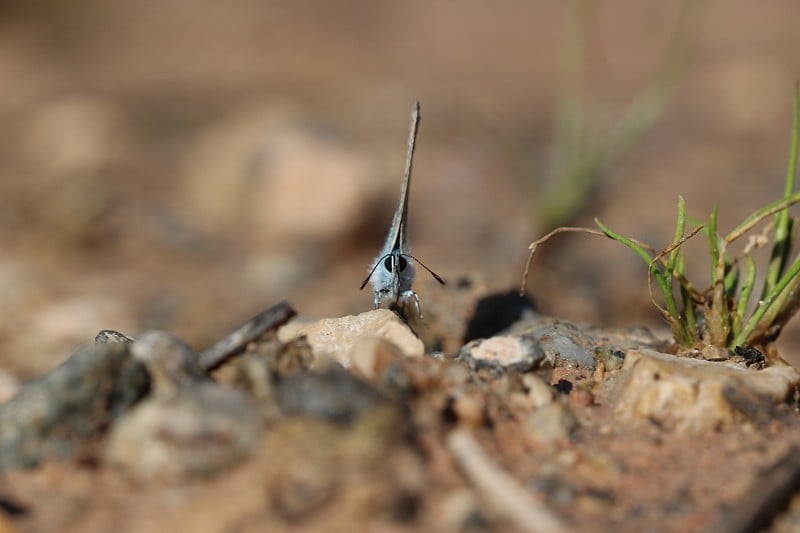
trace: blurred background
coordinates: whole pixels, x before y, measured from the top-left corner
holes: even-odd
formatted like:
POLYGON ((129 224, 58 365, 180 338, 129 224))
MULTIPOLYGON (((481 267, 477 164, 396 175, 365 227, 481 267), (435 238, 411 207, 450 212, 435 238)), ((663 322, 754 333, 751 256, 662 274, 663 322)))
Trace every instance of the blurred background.
MULTIPOLYGON (((707 2, 486 2, 256 1, 164 0, 160 2, 11 0, 0 3, 0 365, 25 378, 57 365, 79 343, 110 327, 134 335, 148 328, 170 329, 200 348, 260 310, 286 297, 305 316, 339 316, 372 309, 372 292, 357 290, 387 231, 400 190, 411 102, 421 100, 422 118, 410 200, 411 251, 453 284, 467 276, 497 288, 518 288, 531 242, 558 224, 591 225, 595 215, 616 230, 663 248, 672 240, 677 195, 684 195, 690 214, 705 219, 716 201, 723 233, 756 208, 781 197, 789 148, 793 83, 800 74, 800 5, 790 0, 707 2)), ((583 323, 662 326, 647 293, 645 266, 632 252, 604 239, 565 234, 547 245, 533 267, 528 288, 543 312, 583 323)), ((779 341, 787 357, 800 345, 796 323, 779 341)), ((700 260, 688 268, 706 283, 708 264, 702 242, 696 242, 700 260)), ((439 290, 420 272, 419 291, 424 299, 439 290)))

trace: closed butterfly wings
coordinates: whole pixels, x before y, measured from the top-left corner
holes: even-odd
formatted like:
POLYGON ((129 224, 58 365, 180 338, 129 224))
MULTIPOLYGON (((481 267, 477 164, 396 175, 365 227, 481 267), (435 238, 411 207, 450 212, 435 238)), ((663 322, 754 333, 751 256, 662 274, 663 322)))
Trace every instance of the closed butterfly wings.
POLYGON ((404 177, 400 198, 385 244, 372 266, 369 274, 362 284, 361 289, 370 281, 374 290, 374 308, 394 308, 405 314, 405 309, 413 301, 416 307, 416 313, 421 317, 421 310, 419 298, 412 288, 415 277, 415 271, 412 260, 418 263, 429 272, 438 282, 445 284, 442 279, 409 253, 407 238, 407 230, 409 186, 417 133, 420 118, 419 102, 415 102, 412 112, 404 177))

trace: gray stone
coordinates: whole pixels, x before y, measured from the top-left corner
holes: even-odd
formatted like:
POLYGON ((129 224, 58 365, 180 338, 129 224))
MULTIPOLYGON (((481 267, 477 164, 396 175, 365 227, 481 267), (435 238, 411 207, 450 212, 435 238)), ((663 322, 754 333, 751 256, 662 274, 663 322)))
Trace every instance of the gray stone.
POLYGON ((82 346, 63 364, 49 373, 23 386, 13 398, 0 406, 0 470, 34 466, 46 459, 53 457, 66 458, 96 437, 100 436, 117 416, 147 393, 150 382, 144 366, 130 356, 127 345, 123 343, 102 343, 82 346))

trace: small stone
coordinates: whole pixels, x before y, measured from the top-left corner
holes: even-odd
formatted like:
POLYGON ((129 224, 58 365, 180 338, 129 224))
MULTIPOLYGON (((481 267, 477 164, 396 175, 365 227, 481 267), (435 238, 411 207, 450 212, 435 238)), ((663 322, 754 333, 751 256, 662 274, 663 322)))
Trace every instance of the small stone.
POLYGON ((542 445, 549 446, 568 443, 572 432, 577 427, 577 421, 569 409, 560 402, 554 402, 543 406, 533 412, 524 419, 523 430, 528 438, 542 445))
POLYGON ((586 390, 582 389, 573 389, 569 394, 569 398, 571 402, 577 405, 584 407, 591 407, 594 403, 594 396, 591 391, 586 390))
POLYGON ((196 356, 189 347, 177 337, 170 333, 161 331, 149 331, 141 335, 132 345, 131 352, 134 358, 146 365, 157 394, 171 392, 174 388, 207 380, 205 373, 199 367, 196 356))
POLYGON ((127 343, 131 343, 136 340, 120 332, 113 330, 101 330, 96 336, 94 340, 95 343, 107 343, 112 342, 127 343))
POLYGON ((457 416, 459 421, 472 426, 478 426, 485 423, 486 418, 485 403, 482 398, 474 394, 470 394, 463 392, 459 392, 454 395, 452 399, 452 407, 453 411, 457 416))
POLYGON ((624 352, 621 351, 608 346, 599 346, 594 349, 594 354, 600 368, 602 368, 606 371, 615 371, 622 367, 624 360, 624 352))
MULTIPOLYGON (((365 337, 378 337, 396 345, 406 357, 417 358, 422 357, 425 352, 424 344, 394 312, 384 309, 378 309, 357 315, 338 318, 324 319, 298 328, 293 332, 295 337, 305 336, 317 361, 328 356, 346 368, 350 366, 355 343, 365 337)), ((284 333, 282 340, 287 340, 284 333)))
POLYGON ((532 407, 537 408, 552 403, 554 398, 554 390, 549 384, 536 375, 528 373, 522 377, 523 384, 527 390, 527 397, 532 407))
POLYGON ((731 357, 729 351, 725 348, 720 347, 711 345, 706 345, 700 352, 703 359, 709 361, 722 361, 727 360, 731 357))
POLYGON ((555 366, 563 364, 575 364, 594 369, 596 364, 594 357, 580 342, 583 338, 580 332, 575 326, 567 327, 566 323, 560 323, 552 326, 541 328, 533 332, 530 337, 536 341, 543 351, 549 361, 555 366))
POLYGON ((538 345, 524 342, 520 337, 499 336, 473 341, 464 346, 456 358, 465 362, 474 370, 485 368, 497 370, 512 369, 522 372, 527 372, 536 368, 544 359, 544 354, 538 345))
POLYGON ((729 400, 743 398, 748 401, 748 409, 752 415, 758 415, 765 407, 784 400, 792 389, 800 382, 800 375, 794 368, 787 366, 772 366, 763 370, 753 370, 728 362, 713 362, 676 356, 648 350, 632 350, 627 353, 625 363, 613 394, 616 398, 614 412, 622 418, 636 418, 653 420, 666 429, 696 431, 716 428, 743 418, 741 406, 734 407, 729 400), (749 405, 752 398, 760 399, 767 403, 749 405))

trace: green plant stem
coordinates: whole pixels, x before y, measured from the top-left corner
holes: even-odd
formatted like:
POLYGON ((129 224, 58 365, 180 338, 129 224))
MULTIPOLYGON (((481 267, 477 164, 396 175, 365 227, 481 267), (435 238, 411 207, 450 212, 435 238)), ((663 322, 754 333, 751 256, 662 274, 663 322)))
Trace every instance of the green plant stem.
POLYGON ((745 275, 741 287, 741 291, 732 321, 732 336, 737 337, 741 331, 743 321, 752 292, 755 284, 756 272, 756 265, 751 255, 745 256, 745 275))
POLYGON ((666 312, 662 311, 665 317, 670 323, 673 334, 678 342, 682 344, 686 342, 686 332, 674 296, 672 288, 672 281, 666 277, 652 256, 640 245, 631 239, 623 236, 615 232, 600 222, 596 217, 594 221, 607 236, 623 244, 635 252, 647 263, 650 273, 656 281, 665 301, 666 308, 666 312))
MULTIPOLYGON (((774 237, 774 244, 768 269, 762 293, 762 297, 768 293, 777 283, 778 278, 782 275, 788 261, 788 257, 791 252, 792 220, 787 208, 776 214, 776 221, 774 237)), ((793 121, 790 154, 787 170, 784 195, 784 199, 791 196, 795 188, 795 181, 797 172, 798 146, 800 142, 800 83, 796 83, 793 102, 793 121)))
POLYGON ((765 330, 770 324, 762 324, 762 320, 778 298, 789 285, 798 281, 796 278, 800 275, 800 257, 792 265, 786 274, 780 279, 776 285, 759 305, 742 330, 734 339, 730 346, 737 346, 744 345, 749 341, 751 336, 756 329, 765 330))

